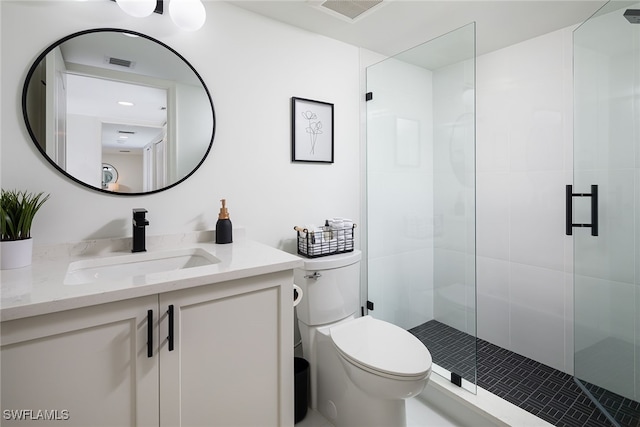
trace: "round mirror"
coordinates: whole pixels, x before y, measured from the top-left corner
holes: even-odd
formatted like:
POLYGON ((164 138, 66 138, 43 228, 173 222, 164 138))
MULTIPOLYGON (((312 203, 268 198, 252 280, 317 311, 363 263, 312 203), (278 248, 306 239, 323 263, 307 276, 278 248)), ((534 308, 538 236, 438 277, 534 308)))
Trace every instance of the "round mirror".
POLYGON ((154 193, 174 186, 188 178, 203 162, 212 147, 215 130, 215 115, 209 91, 196 70, 177 52, 161 42, 143 34, 126 30, 104 28, 74 33, 49 46, 36 60, 28 72, 22 95, 22 106, 25 123, 35 145, 48 161, 66 176, 91 189, 112 194, 135 195, 154 193), (115 178, 113 182, 106 182, 104 164, 115 178))

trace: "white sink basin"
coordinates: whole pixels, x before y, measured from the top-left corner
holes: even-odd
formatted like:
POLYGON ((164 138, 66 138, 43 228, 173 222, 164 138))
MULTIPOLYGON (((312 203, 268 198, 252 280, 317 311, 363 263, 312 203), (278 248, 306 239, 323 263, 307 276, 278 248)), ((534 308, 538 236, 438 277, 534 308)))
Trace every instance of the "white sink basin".
POLYGON ((69 264, 64 282, 65 285, 77 285, 86 284, 98 281, 111 281, 142 277, 156 273, 162 273, 216 264, 221 261, 208 252, 199 248, 186 248, 176 250, 153 252, 145 252, 126 255, 76 261, 69 264))

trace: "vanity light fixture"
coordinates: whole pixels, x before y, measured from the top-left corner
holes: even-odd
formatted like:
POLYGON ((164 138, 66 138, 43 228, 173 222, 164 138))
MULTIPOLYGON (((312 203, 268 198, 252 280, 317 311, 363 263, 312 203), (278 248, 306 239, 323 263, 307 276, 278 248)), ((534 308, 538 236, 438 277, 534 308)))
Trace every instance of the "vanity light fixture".
POLYGON ((187 31, 195 31, 199 29, 203 26, 206 19, 206 10, 201 0, 112 0, 116 2, 122 10, 131 16, 138 17, 145 17, 150 15, 155 12, 163 15, 163 2, 169 1, 169 14, 173 22, 181 29, 187 31))
POLYGON ((156 0, 115 0, 118 5, 123 11, 131 16, 136 17, 146 17, 152 14, 156 8, 157 2, 156 0))
POLYGON ((201 0, 171 0, 169 4, 169 14, 173 22, 180 28, 186 31, 195 31, 199 29, 203 26, 206 19, 206 10, 201 0))

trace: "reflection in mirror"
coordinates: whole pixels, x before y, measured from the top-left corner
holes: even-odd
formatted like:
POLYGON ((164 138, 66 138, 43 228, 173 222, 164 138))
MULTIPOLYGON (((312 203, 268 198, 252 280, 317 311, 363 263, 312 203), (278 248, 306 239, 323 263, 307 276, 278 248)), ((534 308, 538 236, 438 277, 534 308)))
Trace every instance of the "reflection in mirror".
POLYGON ((51 45, 36 60, 29 71, 23 91, 23 113, 28 130, 39 151, 59 170, 77 182, 99 191, 121 194, 142 194, 156 192, 174 186, 188 177, 201 165, 212 147, 215 125, 213 105, 207 88, 195 69, 177 52, 160 42, 142 34, 118 29, 96 29, 73 34, 51 45), (114 182, 105 182, 104 163, 117 173, 114 182))
POLYGON ((118 171, 112 165, 107 163, 102 163, 102 188, 108 188, 112 191, 117 191, 118 182, 118 171))

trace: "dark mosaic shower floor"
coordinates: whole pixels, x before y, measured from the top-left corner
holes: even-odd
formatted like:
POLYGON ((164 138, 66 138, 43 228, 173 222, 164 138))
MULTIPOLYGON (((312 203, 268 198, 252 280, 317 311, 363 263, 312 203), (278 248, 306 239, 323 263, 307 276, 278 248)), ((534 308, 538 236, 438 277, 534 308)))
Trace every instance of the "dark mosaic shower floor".
MULTIPOLYGON (((447 370, 458 374, 470 381, 474 380, 475 353, 477 348, 477 382, 478 386, 496 395, 554 425, 564 427, 607 427, 613 425, 581 389, 575 382, 572 376, 510 351, 469 335, 433 320, 409 330, 429 348, 435 363, 447 370)), ((615 418, 622 427, 640 427, 640 403, 628 399, 588 383, 587 388, 615 418)))

